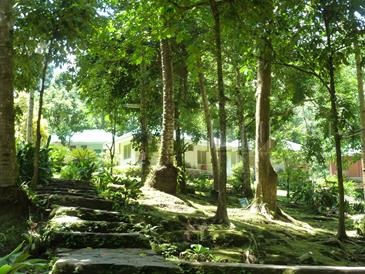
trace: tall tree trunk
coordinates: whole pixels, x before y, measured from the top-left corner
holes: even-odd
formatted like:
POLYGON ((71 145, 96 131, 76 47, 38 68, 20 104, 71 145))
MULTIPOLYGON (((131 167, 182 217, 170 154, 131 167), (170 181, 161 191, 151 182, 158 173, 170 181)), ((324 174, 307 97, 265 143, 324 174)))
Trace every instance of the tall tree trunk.
POLYGON ((39 91, 39 105, 37 121, 36 136, 36 140, 34 154, 34 160, 33 164, 34 166, 33 171, 33 175, 31 183, 31 188, 35 188, 39 180, 40 151, 41 141, 41 122, 43 106, 43 98, 47 73, 48 66, 50 61, 53 44, 54 43, 50 42, 48 50, 45 56, 44 63, 43 62, 42 76, 41 83, 39 91))
POLYGON ((141 177, 141 181, 144 183, 146 180, 150 167, 149 150, 149 146, 148 141, 149 141, 148 118, 148 113, 147 109, 148 105, 147 95, 148 97, 147 90, 145 84, 145 79, 146 69, 144 65, 141 65, 141 76, 142 74, 140 85, 140 118, 139 116, 141 131, 141 157, 142 164, 141 177))
POLYGON ((363 78, 362 59, 360 49, 356 40, 354 44, 355 54, 356 65, 357 77, 358 92, 359 106, 360 114, 361 136, 361 152, 362 172, 362 179, 364 195, 365 198, 365 110, 364 85, 363 78))
POLYGON ((28 111, 27 119, 26 134, 26 142, 29 143, 33 143, 33 122, 34 104, 34 91, 33 89, 29 92, 28 111))
MULTIPOLYGON (((246 132, 245 117, 243 107, 243 96, 241 90, 241 81, 242 83, 240 72, 237 66, 236 71, 236 104, 238 121, 240 137, 241 149, 242 160, 243 164, 242 177, 243 178, 242 183, 242 194, 249 199, 251 199, 254 197, 253 192, 251 187, 250 170, 249 152, 247 136, 246 132)), ((243 85, 244 87, 244 82, 243 85)))
MULTIPOLYGON (((216 146, 214 138, 212 122, 211 115, 209 108, 209 104, 206 90, 205 85, 205 79, 202 71, 200 71, 198 75, 199 81, 199 85, 202 98, 204 113, 207 130, 207 133, 209 141, 210 150, 212 167, 214 185, 213 183, 213 191, 217 194, 218 194, 219 186, 219 166, 217 153, 216 146)), ((198 65, 200 69, 202 68, 200 60, 198 65)))
POLYGON ((330 95, 332 123, 333 135, 335 143, 337 174, 339 197, 339 220, 338 227, 337 236, 341 241, 347 238, 345 227, 345 210, 344 189, 343 180, 342 161, 341 140, 341 136, 339 130, 339 120, 337 108, 337 101, 335 85, 335 69, 334 65, 332 44, 331 37, 330 22, 329 18, 331 12, 325 8, 322 12, 325 27, 326 35, 327 50, 329 53, 327 61, 327 67, 329 75, 329 85, 328 90, 330 95))
POLYGON ((12 15, 11 11, 12 7, 12 1, 8 0, 2 0, 0 3, 0 189, 0 200, 5 201, 6 192, 5 188, 10 188, 15 186, 17 176, 16 163, 15 141, 14 118, 13 78, 13 59, 12 39, 11 35, 12 29, 12 15))
POLYGON ((184 60, 180 62, 182 63, 178 68, 177 73, 179 85, 178 83, 178 92, 177 97, 175 101, 175 128, 176 142, 175 153, 176 163, 179 170, 178 182, 181 193, 186 193, 187 189, 185 173, 186 171, 184 158, 185 148, 184 140, 182 137, 182 133, 180 119, 180 115, 182 104, 187 93, 187 79, 188 75, 187 70, 185 63, 185 50, 186 49, 182 48, 183 56, 184 60))
POLYGON ((272 52, 269 42, 263 39, 258 63, 257 76, 256 105, 256 120, 255 153, 255 164, 256 180, 257 184, 255 196, 255 206, 273 215, 276 215, 277 209, 276 193, 277 191, 277 176, 270 162, 270 104, 271 82, 271 74, 272 52))
POLYGON ((152 187, 164 192, 172 194, 176 194, 177 176, 177 170, 173 163, 174 155, 174 110, 173 87, 173 77, 172 70, 171 51, 168 39, 165 39, 160 40, 161 59, 163 90, 163 120, 160 152, 159 159, 159 165, 153 172, 148 183, 152 187))
POLYGON ((216 52, 215 53, 216 57, 217 69, 218 94, 219 102, 219 113, 220 135, 220 171, 218 199, 218 204, 216 213, 215 218, 215 222, 220 223, 229 224, 228 213, 227 215, 226 194, 227 172, 227 162, 226 139, 226 121, 225 100, 226 102, 224 91, 223 73, 221 41, 221 30, 219 9, 215 0, 210 0, 210 5, 212 14, 214 21, 214 32, 216 52))

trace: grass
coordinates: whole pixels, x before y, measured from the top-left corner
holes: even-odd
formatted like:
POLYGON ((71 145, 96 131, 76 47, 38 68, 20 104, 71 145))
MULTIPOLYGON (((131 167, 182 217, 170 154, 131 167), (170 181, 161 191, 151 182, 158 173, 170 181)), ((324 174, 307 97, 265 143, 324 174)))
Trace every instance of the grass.
POLYGON ((246 209, 240 207, 238 196, 230 195, 228 199, 228 212, 231 222, 229 227, 212 224, 213 219, 216 208, 215 201, 207 194, 201 193, 186 195, 173 196, 150 189, 145 188, 143 191, 144 195, 139 201, 142 209, 135 217, 141 221, 160 227, 154 235, 156 243, 176 246, 176 250, 167 253, 168 256, 177 256, 193 244, 199 243, 209 248, 215 260, 227 262, 234 262, 267 263, 293 265, 299 264, 343 266, 352 265, 352 266, 363 265, 365 261, 364 250, 365 242, 363 238, 355 237, 351 220, 348 218, 346 225, 350 239, 343 243, 336 240, 337 219, 333 216, 322 216, 311 212, 302 207, 287 203, 285 198, 280 198, 279 203, 281 208, 296 221, 288 222, 277 220, 269 220, 246 209))

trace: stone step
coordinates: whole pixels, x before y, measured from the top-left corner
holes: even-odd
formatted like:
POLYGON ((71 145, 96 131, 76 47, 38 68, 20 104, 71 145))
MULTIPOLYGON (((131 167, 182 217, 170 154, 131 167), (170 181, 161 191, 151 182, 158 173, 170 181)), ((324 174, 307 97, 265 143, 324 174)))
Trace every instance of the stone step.
POLYGON ((91 183, 86 181, 70 180, 66 181, 62 180, 57 180, 53 179, 48 184, 42 185, 37 186, 40 187, 53 187, 68 188, 83 189, 94 188, 94 185, 91 183))
POLYGON ((54 265, 51 274, 67 274, 71 273, 86 274, 132 274, 136 273, 141 274, 175 274, 182 273, 179 267, 169 262, 167 262, 160 256, 156 255, 153 251, 144 249, 107 249, 103 248, 97 249, 87 249, 72 250, 65 250, 58 252, 57 257, 59 258, 54 265))
POLYGON ((146 237, 141 234, 137 232, 127 233, 107 233, 95 232, 55 231, 51 231, 49 235, 49 242, 50 246, 56 247, 77 248, 84 248, 88 247, 95 248, 124 248, 149 248, 150 246, 148 241, 146 237))
POLYGON ((68 216, 62 215, 64 216, 56 216, 51 219, 48 224, 51 230, 60 231, 67 231, 90 232, 94 232, 111 233, 115 232, 117 233, 128 232, 133 229, 133 225, 128 223, 122 222, 95 221, 83 220, 77 217, 73 216, 68 216))
POLYGON ((49 189, 51 190, 37 190, 34 192, 38 195, 50 195, 54 194, 61 195, 80 196, 90 198, 97 198, 98 196, 96 192, 88 191, 75 191, 69 190, 71 191, 63 190, 53 190, 49 189))
POLYGON ((286 274, 290 273, 301 274, 358 274, 365 274, 365 267, 356 267, 322 266, 297 266, 261 264, 228 263, 223 263, 205 262, 201 263, 193 262, 187 262, 181 261, 179 264, 184 271, 184 273, 218 273, 222 274, 241 273, 269 274, 286 274))
MULTIPOLYGON (((56 205, 65 206, 69 206, 84 207, 93 209, 112 210, 114 204, 110 201, 99 198, 90 198, 77 196, 67 195, 61 195, 53 194, 51 195, 44 195, 44 196, 47 200, 49 206, 56 205)), ((42 195, 37 195, 41 196, 42 198, 42 195)))
POLYGON ((128 222, 130 221, 128 216, 123 215, 116 211, 111 211, 95 209, 90 208, 78 207, 71 207, 61 206, 55 209, 54 209, 50 215, 50 217, 59 216, 65 216, 63 215, 73 216, 77 217, 83 220, 98 221, 121 222, 128 222))
POLYGON ((47 185, 37 186, 37 190, 51 190, 55 189, 60 190, 67 190, 71 189, 85 191, 83 190, 95 191, 95 187, 90 185, 71 185, 53 184, 49 184, 47 185))

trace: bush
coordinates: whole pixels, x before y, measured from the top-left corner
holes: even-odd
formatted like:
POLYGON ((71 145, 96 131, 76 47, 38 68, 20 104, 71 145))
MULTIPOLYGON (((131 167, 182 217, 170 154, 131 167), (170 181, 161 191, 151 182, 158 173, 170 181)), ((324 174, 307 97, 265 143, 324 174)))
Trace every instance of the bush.
POLYGON ((20 270, 33 270, 32 272, 26 272, 29 273, 34 273, 35 269, 40 270, 44 270, 47 266, 47 261, 42 259, 29 259, 30 255, 23 246, 23 242, 9 254, 1 258, 0 259, 0 274, 4 274, 19 273, 20 270))
POLYGON ((62 167, 65 165, 65 161, 66 157, 70 152, 69 148, 65 146, 56 144, 50 146, 50 158, 52 165, 52 171, 55 172, 59 173, 60 172, 62 167))
POLYGON ((136 165, 132 165, 124 168, 115 168, 115 173, 120 175, 124 175, 126 177, 131 178, 129 177, 136 178, 140 178, 142 173, 141 167, 136 165))
POLYGON ((213 179, 209 178, 211 177, 207 175, 200 175, 196 177, 194 177, 188 176, 187 182, 188 186, 188 188, 192 188, 196 190, 196 191, 207 192, 211 191, 213 188, 213 179))
MULTIPOLYGON (((32 144, 26 143, 18 143, 17 146, 17 161, 19 168, 19 175, 20 183, 26 182, 30 182, 32 180, 34 168, 34 155, 35 149, 32 144)), ((52 176, 51 163, 49 157, 50 149, 46 147, 40 149, 40 154, 39 177, 39 183, 42 184, 46 183, 52 176)))
POLYGON ((306 204, 312 209, 318 212, 322 212, 327 210, 327 211, 337 206, 337 202, 338 190, 335 182, 331 181, 326 181, 312 182, 308 181, 301 184, 296 184, 295 188, 291 194, 291 198, 292 198, 294 202, 301 202, 306 204))
POLYGON ((61 179, 73 179, 86 180, 90 180, 92 176, 92 173, 96 171, 97 167, 97 158, 95 152, 87 149, 80 148, 76 149, 73 149, 70 154, 66 156, 65 160, 66 164, 61 170, 61 179))
POLYGON ((362 236, 365 236, 365 215, 363 215, 359 217, 354 220, 354 226, 357 231, 358 234, 362 236))
POLYGON ((106 169, 104 169, 94 175, 93 181, 97 189, 101 196, 106 198, 115 202, 115 206, 117 209, 134 203, 142 193, 140 189, 143 185, 140 179, 138 178, 127 177, 122 175, 113 175, 106 169))

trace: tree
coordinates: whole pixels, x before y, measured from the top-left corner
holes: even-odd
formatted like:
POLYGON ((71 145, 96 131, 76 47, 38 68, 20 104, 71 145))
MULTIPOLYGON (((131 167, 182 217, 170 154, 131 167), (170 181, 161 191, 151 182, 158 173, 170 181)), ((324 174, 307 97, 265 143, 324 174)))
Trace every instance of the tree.
POLYGON ((220 16, 219 9, 215 0, 210 0, 210 6, 212 14, 214 21, 214 26, 215 50, 215 54, 217 70, 217 84, 218 88, 219 108, 220 141, 219 160, 220 165, 219 172, 220 176, 219 177, 218 205, 215 217, 215 221, 219 223, 229 224, 228 213, 227 215, 226 196, 227 170, 227 160, 226 137, 226 133, 227 121, 225 107, 225 100, 223 76, 222 51, 221 44, 221 29, 220 16))
POLYGON ((161 140, 161 146, 159 156, 159 165, 151 172, 148 184, 152 187, 170 194, 176 194, 177 178, 177 170, 173 163, 174 147, 174 111, 173 88, 173 81, 172 66, 170 45, 168 39, 161 39, 160 43, 163 91, 163 116, 161 140))
POLYGON ((12 1, 8 0, 0 1, 0 182, 1 200, 7 202, 12 202, 12 197, 9 189, 15 187, 17 176, 15 152, 14 114, 13 83, 13 59, 12 36, 11 36, 13 24, 12 17, 12 1), (10 196, 10 200, 6 199, 10 196))

